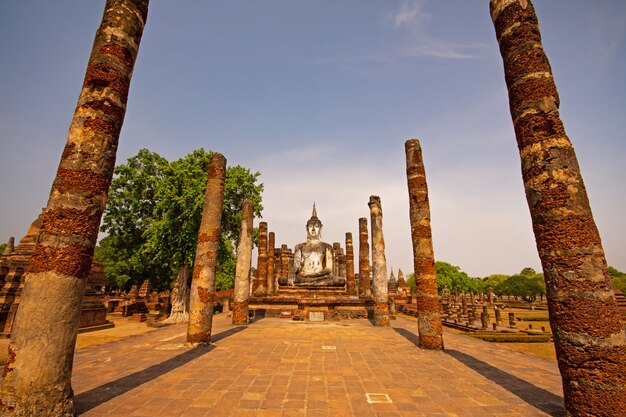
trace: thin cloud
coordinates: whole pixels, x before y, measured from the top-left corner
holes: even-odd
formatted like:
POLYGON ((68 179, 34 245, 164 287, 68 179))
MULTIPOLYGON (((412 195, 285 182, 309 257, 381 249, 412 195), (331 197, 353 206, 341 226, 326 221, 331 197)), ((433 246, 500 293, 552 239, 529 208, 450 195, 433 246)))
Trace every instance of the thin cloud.
POLYGON ((468 43, 452 41, 435 37, 428 34, 428 29, 434 15, 425 12, 421 0, 404 0, 399 7, 386 14, 382 20, 384 26, 391 29, 394 40, 381 46, 365 50, 351 50, 349 54, 344 51, 340 54, 313 58, 310 62, 317 65, 341 65, 362 70, 362 63, 373 64, 387 69, 401 67, 404 60, 424 57, 437 59, 454 60, 474 59, 479 57, 489 50, 489 46, 483 43, 468 43))
POLYGON ((487 49, 486 45, 480 43, 466 44, 462 44, 450 42, 443 40, 424 37, 413 43, 404 45, 395 49, 400 56, 407 57, 418 57, 422 56, 443 59, 471 59, 481 56, 483 51, 487 49))
POLYGON ((431 20, 431 15, 424 12, 421 3, 416 1, 404 1, 399 9, 389 14, 387 18, 396 28, 404 27, 408 27, 412 30, 419 30, 431 20))
MULTIPOLYGON (((624 42, 626 38, 626 22, 622 19, 612 19, 611 24, 603 24, 599 23, 595 27, 604 32, 600 35, 604 38, 607 46, 606 50, 597 50, 593 52, 598 54, 599 58, 604 65, 608 67, 611 62, 612 61, 619 57, 623 49, 624 42)), ((617 13, 613 16, 624 16, 623 12, 626 11, 626 7, 622 7, 622 13, 617 13)))
POLYGON ((482 51, 487 49, 487 45, 480 43, 475 43, 469 44, 450 41, 433 37, 427 34, 427 29, 429 24, 432 19, 432 15, 424 12, 421 1, 412 0, 405 0, 398 9, 388 15, 386 20, 396 29, 408 32, 409 40, 405 44, 395 48, 395 53, 399 56, 404 58, 427 57, 439 59, 470 59, 479 57, 482 53, 482 51))

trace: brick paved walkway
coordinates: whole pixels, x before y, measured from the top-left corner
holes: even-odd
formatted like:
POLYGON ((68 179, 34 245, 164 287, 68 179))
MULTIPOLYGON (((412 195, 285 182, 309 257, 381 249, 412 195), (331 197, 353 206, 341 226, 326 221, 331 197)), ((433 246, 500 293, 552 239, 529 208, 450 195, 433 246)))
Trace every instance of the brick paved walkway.
POLYGON ((308 323, 277 319, 262 319, 246 327, 232 327, 227 315, 216 315, 213 324, 214 345, 208 348, 184 348, 185 325, 164 328, 142 335, 77 351, 75 358, 73 384, 78 412, 83 416, 150 416, 284 416, 482 416, 539 416, 563 414, 562 388, 556 363, 461 335, 445 333, 446 352, 424 351, 416 347, 416 322, 402 318, 392 321, 391 328, 375 328, 365 319, 338 322, 308 323))

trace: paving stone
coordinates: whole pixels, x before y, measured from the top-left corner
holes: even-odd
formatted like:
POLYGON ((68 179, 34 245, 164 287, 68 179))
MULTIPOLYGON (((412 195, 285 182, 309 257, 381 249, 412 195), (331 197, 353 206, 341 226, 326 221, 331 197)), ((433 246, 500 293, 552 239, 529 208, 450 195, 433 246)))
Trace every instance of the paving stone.
POLYGON ((213 324, 214 344, 207 348, 162 349, 166 345, 178 346, 184 344, 185 324, 162 328, 146 334, 77 351, 74 364, 73 386, 79 415, 88 417, 143 416, 202 416, 207 415, 271 417, 366 416, 542 416, 563 414, 562 388, 556 362, 513 351, 507 348, 461 335, 444 332, 446 350, 442 352, 424 351, 415 346, 417 323, 400 317, 385 328, 372 326, 366 319, 320 323, 293 322, 269 318, 255 321, 241 331, 233 332, 228 315, 215 315, 213 324), (387 394, 393 403, 368 404, 365 393, 387 394), (323 350, 321 346, 335 346, 335 350, 323 350))

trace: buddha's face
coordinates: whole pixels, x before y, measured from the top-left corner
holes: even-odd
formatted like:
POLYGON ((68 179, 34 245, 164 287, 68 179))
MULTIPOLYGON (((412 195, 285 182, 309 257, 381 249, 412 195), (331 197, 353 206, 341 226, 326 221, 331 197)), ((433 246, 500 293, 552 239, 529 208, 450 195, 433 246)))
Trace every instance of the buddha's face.
POLYGON ((316 222, 309 222, 307 225, 307 234, 308 238, 314 239, 318 239, 320 235, 321 228, 321 224, 316 222))

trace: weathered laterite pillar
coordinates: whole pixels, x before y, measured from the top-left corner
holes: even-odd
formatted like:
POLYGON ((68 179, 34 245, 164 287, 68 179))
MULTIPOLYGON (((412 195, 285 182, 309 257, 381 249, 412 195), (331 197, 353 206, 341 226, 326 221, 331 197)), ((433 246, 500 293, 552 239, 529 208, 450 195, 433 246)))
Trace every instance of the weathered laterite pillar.
POLYGON ((371 219, 372 251, 373 282, 374 286, 373 290, 374 310, 374 326, 389 326, 389 319, 387 275, 384 238, 382 227, 382 210, 380 197, 376 196, 370 196, 369 204, 371 219))
POLYGON ((234 299, 232 318, 232 325, 244 325, 248 323, 248 317, 249 281, 252 253, 252 245, 253 211, 252 202, 245 200, 242 206, 242 219, 240 235, 237 251, 237 259, 235 280, 234 299))
POLYGON ((72 364, 86 277, 90 270, 94 248, 114 168, 119 135, 124 118, 131 77, 148 11, 148 0, 107 0, 102 21, 96 34, 83 85, 47 205, 44 210, 41 231, 30 261, 30 268, 25 277, 25 285, 13 329, 0 395, 0 409, 5 415, 20 416, 74 416, 71 380, 72 364))
POLYGON ((430 222, 430 213, 427 184, 420 143, 417 139, 405 141, 406 166, 409 197, 409 206, 414 263, 414 268, 416 287, 416 298, 418 317, 419 346, 426 349, 443 349, 442 326, 439 311, 439 302, 437 290, 435 263, 430 222))
POLYGON ((267 268, 267 294, 270 295, 274 294, 276 291, 275 258, 275 232, 269 232, 268 237, 268 245, 267 268))
POLYGON ((523 179, 537 246, 545 277, 551 326, 553 331, 558 363, 563 381, 565 407, 571 416, 610 416, 623 415, 626 402, 626 344, 623 326, 612 289, 600 237, 594 221, 573 147, 566 134, 558 112, 559 98, 551 72, 551 68, 542 46, 538 23, 532 3, 528 0, 492 0, 490 9, 503 59, 511 113, 521 159, 523 179))
POLYGON ((338 275, 341 277, 346 278, 346 265, 345 254, 343 248, 339 247, 338 262, 338 275))
POLYGON ((369 234, 367 224, 367 218, 359 218, 359 298, 371 298, 370 279, 369 247, 368 238, 369 234))
POLYGON ((248 280, 249 288, 249 294, 252 294, 253 292, 253 288, 254 282, 256 278, 257 273, 256 268, 252 267, 250 269, 250 275, 248 280))
POLYGON ((289 256, 288 252, 289 252, 288 248, 286 244, 282 244, 281 247, 280 251, 281 259, 281 276, 286 277, 289 275, 289 256))
POLYGON ((253 283, 253 291, 252 295, 256 297, 267 295, 267 265, 268 261, 267 256, 267 249, 268 243, 267 226, 267 222, 259 222, 258 246, 257 267, 257 274, 253 283))
POLYGON ((347 232, 345 236, 346 252, 345 258, 346 270, 346 291, 348 295, 356 295, 355 273, 354 266, 354 254, 352 237, 352 233, 347 232))
POLYGON ((281 264, 282 260, 281 249, 280 247, 275 247, 274 250, 274 294, 275 294, 279 291, 278 277, 281 276, 281 270, 282 266, 281 264))
POLYGON ((336 276, 340 276, 339 265, 339 261, 341 248, 339 242, 333 242, 333 275, 336 276))
POLYGON ((226 158, 221 154, 213 152, 208 169, 208 176, 200 228, 198 234, 196 253, 190 291, 189 316, 187 335, 187 344, 192 345, 205 345, 210 343, 212 324, 212 319, 215 301, 215 278, 217 261, 221 232, 221 221, 224 197, 224 182, 226 170, 226 158))
POLYGON ((288 259, 287 257, 288 276, 295 279, 295 268, 294 259, 295 255, 292 249, 288 249, 287 251, 288 259))

